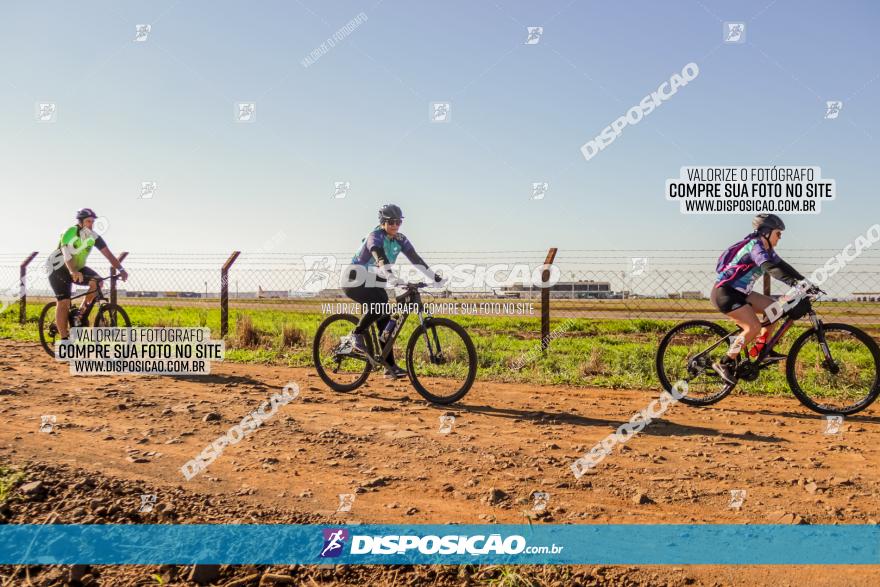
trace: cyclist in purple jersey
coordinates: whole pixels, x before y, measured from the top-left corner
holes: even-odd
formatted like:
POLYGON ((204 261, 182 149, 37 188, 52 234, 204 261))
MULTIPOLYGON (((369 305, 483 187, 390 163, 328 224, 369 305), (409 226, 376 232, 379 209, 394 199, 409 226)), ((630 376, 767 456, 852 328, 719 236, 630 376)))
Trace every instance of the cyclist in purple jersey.
MULTIPOLYGON (((763 346, 772 331, 772 326, 762 327, 757 312, 763 312, 775 301, 769 297, 751 290, 757 279, 766 273, 793 287, 805 278, 780 257, 775 250, 785 228, 783 221, 775 214, 759 214, 752 220, 753 232, 727 249, 720 257, 716 269, 718 275, 710 297, 715 306, 742 328, 742 332, 733 340, 725 357, 713 364, 713 368, 725 382, 732 385, 736 383, 736 362, 740 352, 757 338, 759 346, 763 346)), ((776 361, 784 360, 786 356, 772 351, 767 360, 776 361)))
MULTIPOLYGON (((385 286, 403 284, 390 270, 401 252, 438 287, 447 282, 438 274, 430 270, 427 264, 418 254, 412 244, 399 230, 403 220, 402 210, 395 204, 386 204, 381 207, 378 213, 379 225, 367 235, 358 251, 352 260, 347 279, 342 288, 345 294, 351 299, 366 306, 366 310, 352 333, 353 350, 364 355, 368 353, 364 337, 364 332, 375 322, 381 332, 389 322, 389 313, 375 309, 390 302, 385 286)), ((406 371, 395 363, 393 350, 386 359, 391 366, 385 373, 385 378, 398 378, 406 376, 406 371)))

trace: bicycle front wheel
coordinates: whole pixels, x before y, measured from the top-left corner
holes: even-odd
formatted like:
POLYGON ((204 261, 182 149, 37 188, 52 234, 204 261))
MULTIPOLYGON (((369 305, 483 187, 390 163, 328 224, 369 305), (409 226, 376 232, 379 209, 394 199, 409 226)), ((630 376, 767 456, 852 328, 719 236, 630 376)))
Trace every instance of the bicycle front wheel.
POLYGON ((415 329, 407 345, 406 360, 409 376, 418 393, 430 402, 445 405, 459 400, 469 391, 476 377, 477 363, 476 350, 470 337, 463 327, 448 318, 426 318, 423 324, 415 329))
POLYGON ((731 392, 734 386, 725 383, 713 369, 711 365, 725 355, 728 349, 726 341, 710 351, 706 350, 727 334, 724 328, 714 322, 696 320, 681 323, 668 332, 661 341, 657 351, 656 360, 657 373, 664 390, 673 394, 673 386, 677 386, 676 391, 682 393, 688 391, 679 401, 692 406, 704 406, 713 404, 721 400, 731 392), (679 381, 687 384, 686 389, 679 381))
MULTIPOLYGON (((348 338, 359 321, 354 315, 338 314, 329 317, 319 325, 313 343, 313 360, 319 376, 332 390, 339 392, 350 392, 361 386, 367 380, 372 367, 365 357, 351 354, 348 338)), ((369 336, 364 336, 367 347, 372 354, 372 344, 369 336)))
POLYGON ((868 407, 880 393, 880 351, 876 342, 862 330, 846 324, 825 324, 819 332, 814 328, 805 332, 794 342, 789 355, 786 373, 789 385, 796 396, 805 406, 821 414, 838 415, 854 414, 868 407), (827 345, 827 355, 822 343, 822 337, 827 345))

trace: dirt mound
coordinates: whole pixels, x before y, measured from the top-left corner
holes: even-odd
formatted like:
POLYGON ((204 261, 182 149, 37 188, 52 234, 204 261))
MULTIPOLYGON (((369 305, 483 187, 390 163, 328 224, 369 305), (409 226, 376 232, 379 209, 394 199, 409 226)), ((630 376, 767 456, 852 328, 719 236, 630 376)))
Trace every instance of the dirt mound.
MULTIPOLYGON (((0 566, 3 585, 65 586, 174 585, 219 585, 232 586, 328 584, 343 585, 435 585, 443 586, 491 584, 527 585, 614 585, 618 586, 677 585, 692 584, 693 580, 680 576, 661 581, 658 574, 639 570, 606 567, 526 566, 516 568, 493 566, 369 566, 329 565, 241 566, 223 565, 99 566, 0 566)), ((11 524, 35 523, 44 524, 125 524, 136 523, 159 524, 239 523, 330 524, 331 520, 311 514, 304 514, 277 508, 255 508, 235 500, 188 492, 181 488, 163 488, 135 481, 109 478, 89 471, 44 463, 32 463, 23 470, 23 480, 13 487, 8 498, 0 507, 0 522, 11 524), (155 496, 156 501, 140 499, 144 494, 155 496)))

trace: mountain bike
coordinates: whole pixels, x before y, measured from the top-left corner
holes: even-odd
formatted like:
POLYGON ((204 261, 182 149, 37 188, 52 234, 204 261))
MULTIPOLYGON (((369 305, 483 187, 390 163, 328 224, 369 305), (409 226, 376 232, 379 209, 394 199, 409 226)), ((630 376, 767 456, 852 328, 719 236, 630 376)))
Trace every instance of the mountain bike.
POLYGON ((372 371, 389 367, 388 357, 409 315, 415 312, 419 322, 410 336, 406 349, 406 365, 409 379, 419 394, 430 402, 445 405, 459 400, 469 391, 475 379, 477 367, 477 356, 473 342, 463 327, 450 319, 434 317, 424 305, 419 290, 428 286, 424 283, 408 283, 404 288, 404 293, 396 298, 396 302, 404 307, 403 311, 393 314, 391 318, 396 321, 393 330, 385 337, 381 337, 375 322, 363 336, 369 352, 365 355, 353 351, 352 332, 359 319, 352 314, 337 314, 329 316, 319 325, 313 343, 313 359, 320 378, 333 390, 339 392, 351 392, 365 383, 372 371))
MULTIPOLYGON (((101 286, 97 290, 96 297, 81 310, 71 305, 68 317, 69 327, 89 327, 89 315, 93 307, 97 305, 98 309, 93 326, 98 327, 131 327, 131 322, 125 310, 116 304, 111 303, 104 295, 101 286)), ((50 356, 55 357, 54 344, 59 331, 56 322, 57 302, 50 302, 42 309, 38 323, 39 338, 43 348, 50 356)), ((113 281, 117 280, 120 276, 113 275, 106 278, 99 277, 94 279, 101 280, 100 284, 106 279, 113 281)), ((89 295, 89 290, 71 297, 71 301, 89 295)))
MULTIPOLYGON (((750 360, 746 348, 741 352, 735 371, 738 380, 755 381, 763 370, 780 362, 770 357, 770 353, 797 320, 807 315, 812 326, 794 341, 786 357, 786 379, 791 390, 803 405, 821 414, 846 415, 857 413, 870 405, 880 393, 880 349, 872 337, 854 326, 838 323, 824 323, 812 308, 812 302, 825 292, 815 289, 788 297, 794 305, 782 315, 785 320, 754 360, 750 360)), ((681 381, 687 382, 687 391, 680 401, 690 406, 704 406, 714 404, 728 395, 736 385, 726 384, 711 366, 728 352, 729 344, 741 331, 740 327, 730 332, 717 323, 703 320, 692 320, 677 325, 663 337, 656 354, 657 373, 663 387, 668 392, 681 381)), ((765 319, 761 325, 766 326, 772 323, 765 319)))

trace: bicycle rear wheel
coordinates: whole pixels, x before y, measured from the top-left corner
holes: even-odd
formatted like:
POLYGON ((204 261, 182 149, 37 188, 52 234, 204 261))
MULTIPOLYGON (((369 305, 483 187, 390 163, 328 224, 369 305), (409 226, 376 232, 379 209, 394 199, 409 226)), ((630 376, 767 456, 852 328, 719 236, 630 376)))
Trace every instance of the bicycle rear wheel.
POLYGON ((681 381, 687 383, 687 388, 679 384, 676 388, 677 393, 688 392, 680 398, 680 402, 693 406, 704 406, 716 403, 729 394, 734 386, 725 383, 712 368, 712 363, 719 360, 726 354, 728 347, 726 343, 719 344, 710 352, 703 352, 728 333, 725 329, 716 323, 700 320, 682 322, 668 332, 661 341, 656 354, 656 366, 658 377, 664 390, 673 394, 673 387, 681 381))
POLYGON ((131 328, 131 322, 125 310, 121 307, 117 305, 108 303, 100 306, 94 324, 95 327, 110 327, 131 328))
POLYGON ((54 359, 55 355, 54 347, 55 341, 58 336, 58 330, 56 320, 57 302, 51 302, 42 309, 38 322, 38 331, 41 344, 44 350, 54 359))
POLYGON ((475 379, 477 367, 476 350, 470 337, 462 326, 449 319, 428 317, 424 323, 416 328, 409 339, 406 352, 407 369, 411 380, 417 392, 430 402, 445 405, 459 400, 469 391, 475 379))
POLYGON ((787 363, 786 373, 789 385, 796 396, 805 406, 821 414, 844 415, 854 414, 868 407, 880 393, 880 351, 876 342, 862 330, 846 324, 824 324, 822 330, 830 357, 826 356, 821 344, 819 332, 814 328, 805 332, 793 343, 787 363))
MULTIPOLYGON (((353 355, 345 350, 351 346, 346 342, 358 320, 354 315, 338 314, 327 318, 318 327, 313 343, 313 360, 319 376, 332 390, 339 392, 350 392, 361 386, 367 379, 371 370, 371 365, 365 357, 353 355)), ((372 356, 372 344, 369 336, 365 336, 366 345, 372 356)))

